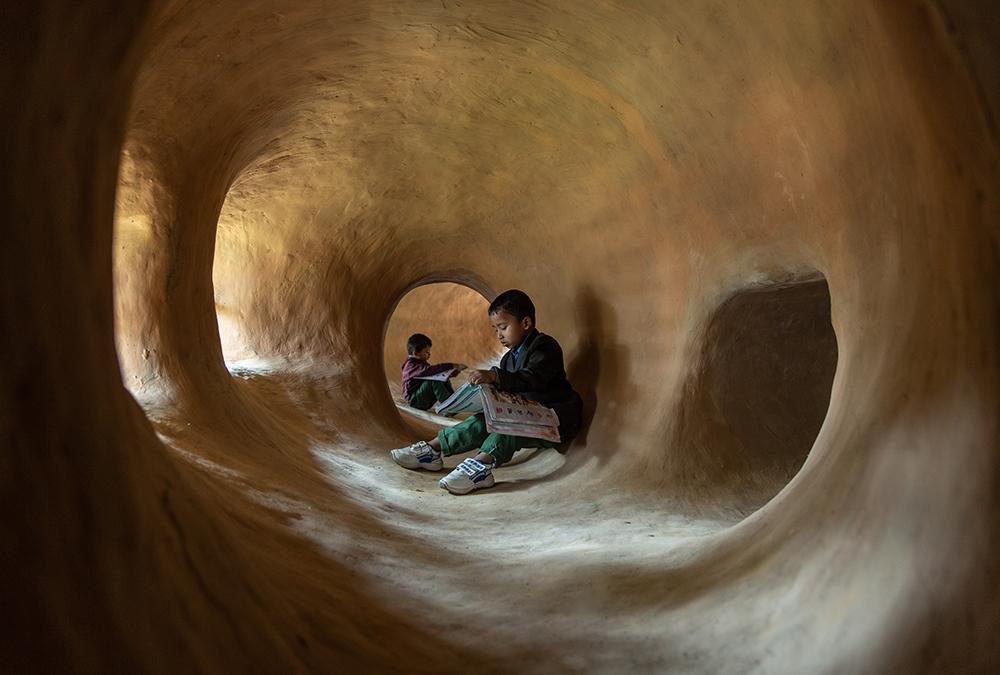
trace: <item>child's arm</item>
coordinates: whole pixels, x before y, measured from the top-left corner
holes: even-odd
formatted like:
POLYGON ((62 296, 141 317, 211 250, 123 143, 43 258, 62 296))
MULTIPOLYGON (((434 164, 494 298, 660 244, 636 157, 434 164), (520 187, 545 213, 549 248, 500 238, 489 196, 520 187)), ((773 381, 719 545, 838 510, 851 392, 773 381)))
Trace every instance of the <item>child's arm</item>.
POLYGON ((456 369, 456 364, 450 363, 431 364, 423 362, 413 363, 417 359, 409 359, 411 377, 425 377, 456 369))

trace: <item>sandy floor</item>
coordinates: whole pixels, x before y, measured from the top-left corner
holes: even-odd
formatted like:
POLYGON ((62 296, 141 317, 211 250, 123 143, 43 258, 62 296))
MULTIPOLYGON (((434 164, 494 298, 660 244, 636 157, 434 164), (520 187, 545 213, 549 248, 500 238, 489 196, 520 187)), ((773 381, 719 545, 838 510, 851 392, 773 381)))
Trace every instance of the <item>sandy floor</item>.
MULTIPOLYGON (((386 449, 430 434, 451 421, 432 414, 400 410, 412 432, 408 437, 389 435, 378 429, 347 434, 316 424, 309 444, 293 453, 285 450, 280 474, 249 459, 236 468, 189 449, 197 432, 172 434, 177 423, 167 412, 158 424, 163 441, 231 500, 230 509, 265 512, 271 525, 287 530, 313 545, 322 555, 346 564, 371 598, 405 619, 429 627, 441 643, 475 647, 502 671, 506 654, 515 655, 518 671, 555 671, 657 669, 681 665, 710 672, 719 657, 698 648, 698 637, 691 635, 690 617, 665 636, 679 594, 667 579, 689 567, 715 535, 741 520, 738 512, 688 513, 671 495, 642 484, 609 486, 596 478, 594 459, 584 450, 523 450, 511 464, 497 470, 495 488, 465 496, 453 496, 436 486, 443 473, 402 470, 387 457, 386 449)), ((267 377, 238 365, 232 369, 264 392, 272 388, 267 377)), ((446 458, 446 470, 465 457, 446 458)))

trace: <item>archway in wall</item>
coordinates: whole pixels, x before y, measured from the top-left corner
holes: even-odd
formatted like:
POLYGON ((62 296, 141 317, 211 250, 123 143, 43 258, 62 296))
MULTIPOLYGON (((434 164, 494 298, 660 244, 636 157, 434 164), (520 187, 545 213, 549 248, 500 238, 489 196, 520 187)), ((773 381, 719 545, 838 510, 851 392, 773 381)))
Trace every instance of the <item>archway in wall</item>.
MULTIPOLYGON (((279 269, 282 250, 276 243, 268 240, 256 241, 250 239, 240 226, 238 207, 232 204, 239 191, 231 190, 227 195, 216 226, 215 247, 212 271, 213 291, 220 344, 224 361, 230 369, 234 363, 247 361, 259 356, 258 350, 260 346, 252 337, 253 331, 246 320, 245 312, 247 287, 252 287, 254 277, 261 274, 263 268, 279 269)), ((280 324, 288 317, 274 317, 268 333, 281 334, 280 324)), ((285 280, 281 285, 286 294, 293 291, 285 280)))
POLYGON ((217 296, 215 305, 220 341, 224 359, 227 365, 251 358, 256 354, 249 348, 244 340, 240 325, 238 310, 217 296))
POLYGON ((446 362, 463 363, 473 367, 488 367, 498 362, 503 351, 489 327, 487 312, 489 303, 480 293, 465 286, 449 282, 438 282, 417 287, 403 296, 392 313, 387 323, 383 346, 385 377, 394 400, 400 405, 404 402, 400 378, 401 365, 407 357, 406 344, 408 337, 414 333, 424 333, 433 341, 432 363, 446 362))
POLYGON ((831 297, 826 279, 818 274, 743 288, 727 298, 711 314, 704 329, 696 362, 686 385, 678 417, 676 442, 688 459, 678 477, 706 498, 732 500, 744 511, 756 510, 781 490, 799 471, 811 450, 827 414, 838 357, 837 339, 831 321, 831 297))

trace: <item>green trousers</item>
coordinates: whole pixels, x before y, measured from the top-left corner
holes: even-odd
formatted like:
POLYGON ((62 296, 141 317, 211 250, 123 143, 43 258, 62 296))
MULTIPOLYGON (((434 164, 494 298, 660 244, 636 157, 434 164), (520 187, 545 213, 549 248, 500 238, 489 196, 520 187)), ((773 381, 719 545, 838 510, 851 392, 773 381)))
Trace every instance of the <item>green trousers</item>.
POLYGON ((442 402, 452 395, 454 391, 449 381, 442 381, 424 380, 417 389, 411 396, 409 402, 409 406, 422 410, 426 410, 430 408, 437 402, 442 402))
POLYGON ((444 455, 448 456, 467 452, 477 449, 492 456, 494 461, 494 466, 499 466, 509 461, 517 450, 524 448, 555 448, 558 444, 542 439, 507 435, 488 432, 483 415, 479 413, 454 426, 440 430, 437 436, 444 455))

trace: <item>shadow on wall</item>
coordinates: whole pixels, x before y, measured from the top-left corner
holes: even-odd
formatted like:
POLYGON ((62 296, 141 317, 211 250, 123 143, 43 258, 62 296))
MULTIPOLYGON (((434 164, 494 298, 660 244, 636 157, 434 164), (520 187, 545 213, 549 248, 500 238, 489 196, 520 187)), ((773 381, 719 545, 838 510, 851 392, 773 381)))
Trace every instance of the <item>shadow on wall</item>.
MULTIPOLYGON (((599 404, 607 412, 613 412, 619 405, 617 397, 627 367, 628 351, 617 339, 616 321, 613 309, 596 295, 592 288, 583 285, 577 294, 575 301, 575 316, 580 336, 580 340, 577 353, 567 365, 568 378, 583 399, 584 405, 582 427, 574 443, 583 447, 587 446, 590 427, 599 404), (608 398, 598 396, 598 382, 602 392, 607 392, 608 398)), ((603 463, 607 454, 618 446, 616 425, 608 425, 600 444, 594 448, 594 453, 603 463)))
POLYGON ((812 447, 828 409, 837 361, 837 341, 832 327, 829 289, 825 279, 812 277, 806 280, 745 289, 722 303, 711 317, 704 333, 698 361, 684 389, 683 398, 676 415, 677 425, 666 467, 678 485, 689 485, 703 495, 739 494, 747 507, 760 506, 780 491, 800 469, 812 447))

